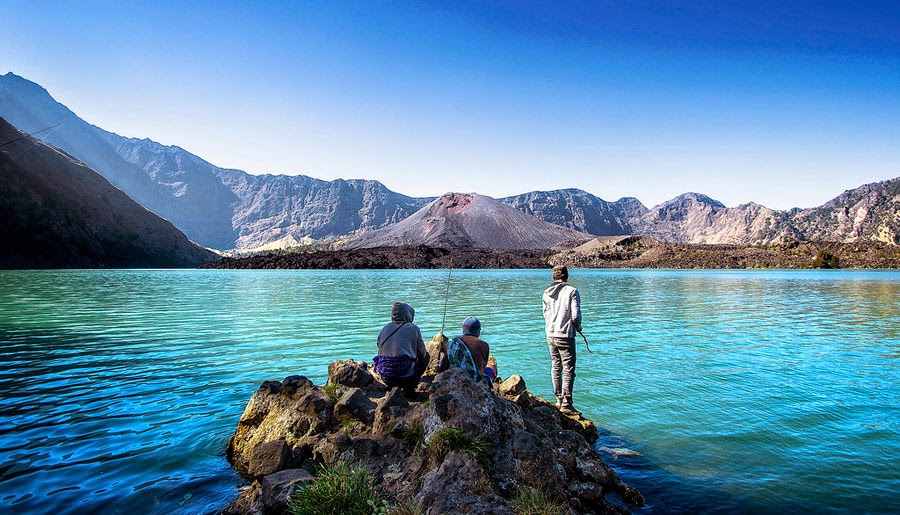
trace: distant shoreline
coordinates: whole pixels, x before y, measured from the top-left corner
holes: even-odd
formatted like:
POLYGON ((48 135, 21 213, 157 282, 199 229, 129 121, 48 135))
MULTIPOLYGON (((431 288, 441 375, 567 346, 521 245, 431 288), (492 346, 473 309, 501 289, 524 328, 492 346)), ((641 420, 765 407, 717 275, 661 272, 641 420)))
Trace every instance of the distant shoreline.
POLYGON ((321 249, 309 248, 266 252, 242 257, 224 257, 216 262, 205 264, 200 268, 246 269, 441 269, 447 268, 470 269, 541 269, 560 264, 578 268, 666 269, 832 269, 891 270, 900 269, 900 247, 878 242, 843 243, 829 242, 791 242, 775 245, 756 246, 744 245, 714 245, 662 243, 643 235, 595 239, 576 247, 565 248, 520 250, 464 248, 453 249, 428 246, 379 247, 356 249, 321 249))

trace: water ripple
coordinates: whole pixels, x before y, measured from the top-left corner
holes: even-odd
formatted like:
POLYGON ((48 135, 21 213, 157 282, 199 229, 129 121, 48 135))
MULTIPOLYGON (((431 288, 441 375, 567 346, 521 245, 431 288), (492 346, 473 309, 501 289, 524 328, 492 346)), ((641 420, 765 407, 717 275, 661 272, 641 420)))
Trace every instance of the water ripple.
MULTIPOLYGON (((240 481, 224 460, 223 450, 249 395, 262 380, 298 373, 323 382, 328 361, 339 358, 371 359, 374 340, 393 300, 411 301, 426 338, 440 329, 445 273, 440 271, 138 271, 0 272, 0 510, 20 512, 191 513, 215 511, 235 494, 240 481)), ((580 353, 575 401, 608 431, 597 445, 624 477, 642 489, 651 502, 646 511, 719 512, 747 511, 900 512, 896 464, 900 459, 900 275, 893 272, 574 271, 573 280, 582 290, 587 331, 595 354, 580 353)), ((521 372, 534 392, 551 396, 539 298, 547 277, 543 271, 461 271, 455 275, 448 314, 450 334, 467 314, 478 315, 503 373, 521 372)))

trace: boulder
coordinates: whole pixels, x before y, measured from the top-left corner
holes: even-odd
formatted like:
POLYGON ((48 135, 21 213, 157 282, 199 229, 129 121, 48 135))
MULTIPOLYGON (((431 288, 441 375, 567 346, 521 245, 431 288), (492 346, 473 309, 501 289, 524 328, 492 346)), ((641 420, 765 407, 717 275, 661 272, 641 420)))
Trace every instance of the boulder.
POLYGON ((231 463, 240 473, 253 475, 250 469, 253 451, 261 444, 281 440, 290 448, 291 455, 301 456, 309 446, 307 437, 329 431, 333 424, 332 405, 318 389, 299 380, 290 380, 288 389, 279 381, 266 381, 252 396, 241 417, 234 434, 230 440, 226 454, 231 463))
POLYGON ((441 371, 442 363, 442 350, 448 341, 447 337, 439 332, 432 337, 426 344, 426 348, 429 358, 429 362, 423 375, 425 377, 431 377, 435 376, 441 371))
POLYGON ((335 404, 334 409, 334 416, 340 421, 355 420, 367 424, 373 423, 375 405, 361 388, 348 388, 335 404))
POLYGON ((265 476, 242 489, 238 497, 228 506, 222 510, 222 515, 260 515, 288 513, 291 496, 298 487, 314 479, 312 475, 304 469, 286 469, 265 476))
POLYGON ((512 403, 493 394, 485 383, 473 381, 466 372, 458 368, 451 368, 437 375, 431 385, 429 402, 426 407, 424 422, 425 438, 427 442, 435 432, 445 427, 452 427, 460 429, 474 438, 480 438, 490 443, 498 443, 503 436, 525 428, 521 410, 512 403))
POLYGON ((513 511, 506 500, 491 491, 491 481, 475 459, 465 453, 451 452, 443 461, 439 467, 427 473, 423 478, 416 500, 425 510, 425 515, 436 515, 450 513, 512 515, 513 511))
POLYGON ((287 513, 291 497, 296 489, 304 484, 313 480, 314 478, 307 470, 298 468, 287 469, 267 475, 260 480, 261 488, 261 497, 264 508, 267 513, 287 513))
POLYGON ((255 481, 250 484, 240 488, 238 497, 221 511, 221 515, 264 515, 265 509, 262 500, 262 486, 259 481, 255 481))
POLYGON ((292 454, 291 450, 288 446, 284 439, 279 439, 260 443, 254 447, 251 452, 248 469, 248 473, 253 476, 264 476, 278 471, 284 468, 288 463, 292 454))
POLYGON ((393 388, 383 397, 376 404, 374 415, 374 421, 372 425, 372 432, 375 434, 383 434, 389 432, 393 429, 397 422, 409 410, 409 403, 400 388, 393 388))
POLYGON ((503 396, 508 398, 512 398, 524 393, 527 389, 525 381, 521 376, 514 374, 498 385, 498 393, 503 396))
POLYGON ((362 388, 370 385, 374 382, 374 378, 366 362, 351 360, 340 360, 332 363, 328 368, 328 383, 335 384, 351 387, 362 388))

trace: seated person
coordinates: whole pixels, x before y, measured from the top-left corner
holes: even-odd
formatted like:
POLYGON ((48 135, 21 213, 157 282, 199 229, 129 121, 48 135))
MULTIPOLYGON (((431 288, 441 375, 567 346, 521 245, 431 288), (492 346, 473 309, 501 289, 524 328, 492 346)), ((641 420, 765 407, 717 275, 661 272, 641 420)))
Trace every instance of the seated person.
POLYGON ((415 311, 408 303, 396 302, 392 304, 391 322, 384 326, 377 339, 378 354, 373 360, 375 370, 389 387, 401 387, 407 395, 413 394, 418 383, 428 364, 428 355, 426 351, 419 327, 413 323, 415 311))
POLYGON ((445 353, 449 366, 454 366, 469 371, 473 379, 486 381, 490 384, 496 377, 496 369, 488 366, 490 351, 488 343, 480 339, 481 325, 480 321, 474 317, 467 317, 462 324, 463 335, 454 338, 447 343, 445 353))

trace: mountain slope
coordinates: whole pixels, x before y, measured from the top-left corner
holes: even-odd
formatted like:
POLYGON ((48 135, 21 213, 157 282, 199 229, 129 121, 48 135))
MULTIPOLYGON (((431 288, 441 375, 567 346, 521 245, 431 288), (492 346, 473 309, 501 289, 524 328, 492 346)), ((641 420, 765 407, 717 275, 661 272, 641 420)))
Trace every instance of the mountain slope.
POLYGON ((0 142, 14 142, 0 147, 0 217, 4 222, 0 227, 0 239, 4 244, 0 256, 0 267, 9 268, 104 267, 174 267, 195 266, 215 258, 214 254, 193 244, 170 223, 148 211, 87 166, 62 152, 23 134, 0 117, 0 142))
POLYGON ((323 181, 301 176, 251 175, 241 171, 220 168, 177 146, 166 146, 148 139, 126 138, 91 125, 54 100, 44 88, 21 77, 9 73, 0 77, 0 114, 24 131, 31 132, 59 124, 55 129, 37 136, 43 140, 64 150, 87 164, 146 207, 172 222, 194 240, 214 248, 253 247, 288 236, 301 240, 308 237, 319 239, 345 235, 360 229, 376 229, 397 221, 410 214, 432 199, 417 199, 395 193, 376 181, 323 181))
POLYGON ((527 214, 532 215, 544 221, 594 235, 619 235, 632 233, 634 229, 630 223, 633 219, 645 213, 647 209, 635 198, 623 198, 615 202, 608 202, 580 189, 562 189, 550 191, 535 191, 501 199, 501 201, 527 214))
POLYGON ((548 223, 526 214, 492 198, 476 194, 448 193, 435 200, 412 215, 397 223, 380 230, 362 233, 349 241, 345 246, 351 248, 411 245, 424 245, 453 248, 536 249, 548 248, 570 241, 588 239, 589 235, 570 229, 548 223))
POLYGON ((889 180, 867 184, 845 192, 819 207, 796 211, 791 218, 791 224, 799 239, 810 240, 853 242, 858 241, 880 241, 900 246, 900 177, 889 180))
MULTIPOLYGON (((257 248, 272 242, 303 241, 344 237, 358 231, 369 232, 400 222, 434 199, 409 197, 390 190, 377 181, 357 180, 325 181, 303 176, 252 175, 239 170, 222 169, 179 147, 162 145, 148 139, 126 138, 91 125, 54 100, 41 86, 10 73, 0 76, 0 115, 28 133, 61 123, 56 128, 37 136, 87 164, 145 207, 167 219, 196 242, 216 248, 257 248)), ((666 242, 703 243, 766 244, 787 238, 846 242, 872 240, 900 244, 897 179, 852 189, 820 207, 779 212, 754 203, 729 208, 704 195, 690 192, 648 210, 635 198, 625 198, 610 203, 577 189, 527 193, 503 199, 504 203, 546 222, 595 235, 647 234, 666 242)))
POLYGON ((900 243, 900 177, 886 181, 864 185, 844 193, 821 206, 802 210, 778 211, 753 203, 745 204, 730 208, 704 195, 688 193, 654 207, 633 222, 634 233, 648 235, 665 242, 704 244, 738 244, 761 245, 776 243, 786 240, 847 242, 864 241, 880 241, 896 245, 900 243))
POLYGON ((393 192, 377 181, 365 180, 343 180, 325 181, 304 176, 266 175, 255 175, 233 170, 219 170, 216 176, 234 193, 238 200, 234 206, 233 224, 237 231, 236 248, 252 248, 290 236, 298 241, 304 238, 327 239, 348 235, 358 230, 373 230, 398 222, 413 213, 431 199, 416 199, 393 192))

